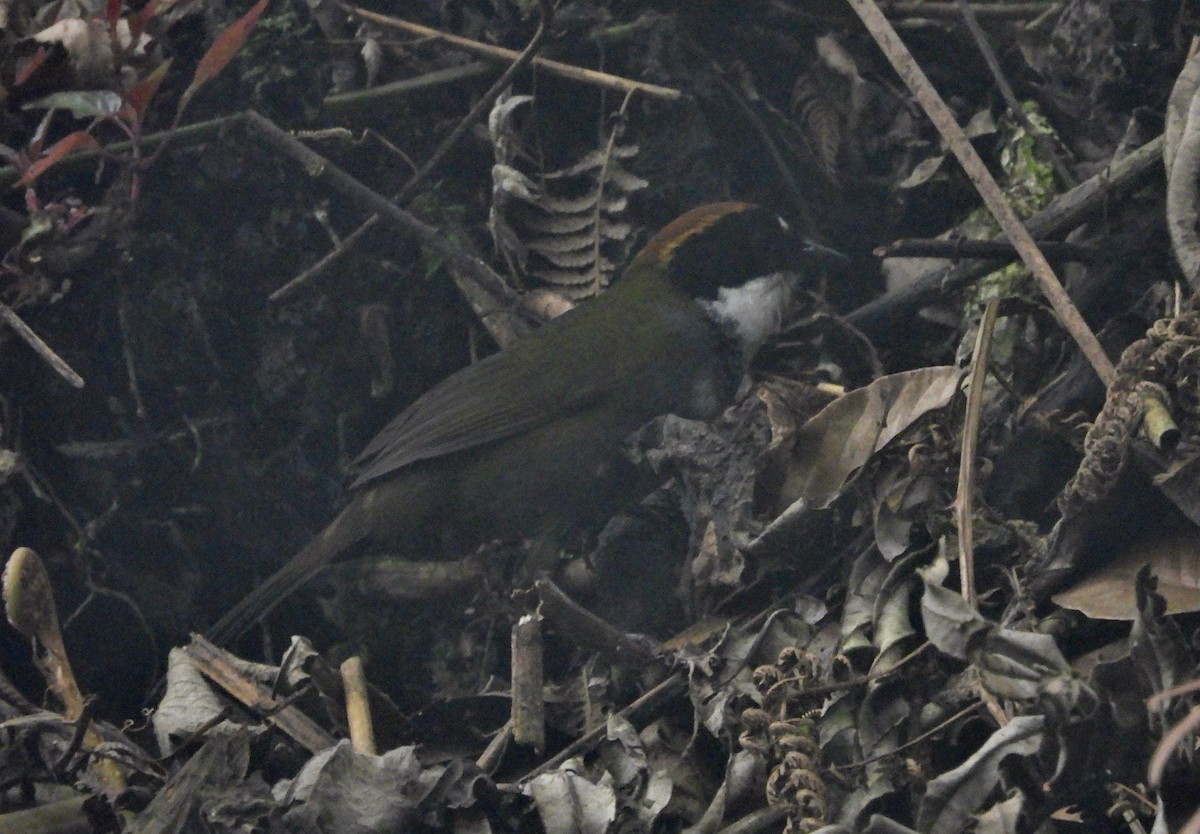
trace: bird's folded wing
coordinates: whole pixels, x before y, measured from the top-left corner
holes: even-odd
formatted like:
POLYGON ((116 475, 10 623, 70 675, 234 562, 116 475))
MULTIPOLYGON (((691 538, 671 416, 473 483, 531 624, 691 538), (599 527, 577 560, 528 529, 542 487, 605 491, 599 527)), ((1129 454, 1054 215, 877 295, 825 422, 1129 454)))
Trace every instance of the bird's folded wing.
MULTIPOLYGON (((556 419, 585 410, 603 399, 608 386, 597 380, 567 379, 544 380, 532 378, 542 370, 529 370, 528 363, 498 354, 464 369, 429 391, 382 429, 354 462, 354 477, 350 488, 357 488, 415 462, 469 449, 529 431, 556 419), (540 391, 540 396, 528 397, 529 391, 540 391)), ((509 351, 521 351, 521 343, 509 351)))

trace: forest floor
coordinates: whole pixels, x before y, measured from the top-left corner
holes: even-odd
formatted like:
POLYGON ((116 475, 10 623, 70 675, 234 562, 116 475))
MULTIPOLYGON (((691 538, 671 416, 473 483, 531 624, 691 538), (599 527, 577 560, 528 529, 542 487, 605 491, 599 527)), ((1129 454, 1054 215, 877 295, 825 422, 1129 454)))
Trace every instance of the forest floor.
POLYGON ((3 5, 0 260, 0 541, 9 542, 0 700, 0 832, 714 832, 1200 831, 1197 749, 1200 582, 1200 175, 1200 18, 1187 2, 959 0, 625 0, 390 0, 365 9, 331 0, 152 0, 142 7, 63 0, 3 5), (848 259, 799 300, 780 339, 759 353, 736 404, 710 425, 665 418, 640 431, 629 454, 663 486, 530 585, 521 541, 431 564, 370 552, 327 571, 226 647, 199 636, 337 514, 350 463, 380 427, 438 381, 605 289, 649 237, 688 208, 729 199, 757 203, 848 259))

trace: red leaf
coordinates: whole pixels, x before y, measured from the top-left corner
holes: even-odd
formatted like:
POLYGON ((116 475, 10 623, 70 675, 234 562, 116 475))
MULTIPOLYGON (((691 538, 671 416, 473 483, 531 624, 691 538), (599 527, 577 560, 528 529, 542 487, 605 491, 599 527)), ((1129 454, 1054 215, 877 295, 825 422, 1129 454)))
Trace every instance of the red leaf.
POLYGON ((46 60, 50 54, 48 49, 43 46, 39 46, 36 51, 30 58, 28 62, 21 68, 14 81, 13 86, 19 86, 27 81, 46 60))
POLYGON ((129 88, 123 96, 125 104, 132 109, 138 123, 141 123, 147 108, 157 91, 171 63, 170 59, 161 64, 145 77, 129 88))
POLYGON ((249 11, 218 36, 198 64, 192 82, 182 98, 189 99, 194 92, 222 71, 242 46, 270 0, 258 0, 249 11))
POLYGON ((32 164, 25 172, 22 178, 13 186, 21 186, 31 184, 34 180, 64 157, 78 149, 98 146, 97 142, 92 135, 84 131, 76 131, 64 137, 49 148, 45 155, 32 164))

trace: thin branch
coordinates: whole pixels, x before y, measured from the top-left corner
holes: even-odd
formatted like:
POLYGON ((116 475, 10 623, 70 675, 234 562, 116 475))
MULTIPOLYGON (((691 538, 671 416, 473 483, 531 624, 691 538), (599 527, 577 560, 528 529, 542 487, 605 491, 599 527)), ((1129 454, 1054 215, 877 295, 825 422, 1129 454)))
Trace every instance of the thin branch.
POLYGON ((788 809, 781 807, 766 807, 752 811, 719 831, 717 834, 756 834, 761 831, 769 830, 779 830, 779 825, 788 815, 788 809))
POLYGON ((935 125, 979 192, 985 204, 1014 245, 1040 286, 1062 325, 1072 337, 1106 386, 1116 378, 1114 365, 1079 312, 1029 233, 1006 200, 1003 193, 944 101, 937 92, 874 0, 848 0, 888 59, 935 125))
POLYGON ((960 574, 962 596, 974 611, 978 608, 975 575, 973 525, 974 494, 976 481, 975 468, 984 392, 992 341, 999 308, 999 298, 992 298, 987 302, 979 324, 973 356, 963 428, 959 472, 954 508, 958 530, 960 574))
MULTIPOLYGON (((1164 137, 1160 135, 1133 151, 1113 160, 1110 165, 1075 188, 1059 196, 1027 222, 1028 231, 1040 238, 1064 235, 1106 207, 1145 186, 1153 179, 1162 175, 1164 137)), ((942 292, 960 289, 1009 263, 1011 259, 1001 258, 994 261, 984 261, 948 268, 940 267, 921 274, 899 289, 893 290, 852 312, 848 317, 849 322, 877 341, 883 341, 890 335, 907 334, 907 322, 923 305, 942 292)), ((993 241, 1003 241, 1005 236, 999 235, 993 241)))
MULTIPOLYGON (((872 253, 877 258, 941 258, 953 260, 964 259, 991 259, 1017 256, 1014 247, 1005 240, 973 240, 961 238, 952 238, 918 239, 900 239, 875 248, 872 253)), ((1097 251, 1094 247, 1067 242, 1038 240, 1038 246, 1048 258, 1059 261, 1089 262, 1097 256, 1097 251)))
POLYGON ((540 579, 533 584, 539 599, 539 613, 557 626, 557 630, 566 638, 589 651, 597 652, 615 666, 626 667, 636 667, 659 662, 665 655, 665 649, 648 637, 637 641, 581 606, 569 597, 550 579, 540 579))
MULTIPOLYGON (((496 71, 490 63, 475 62, 359 91, 328 96, 323 102, 323 107, 330 119, 338 122, 354 117, 355 111, 370 108, 376 110, 387 103, 492 74, 496 71)), ((171 140, 177 145, 190 146, 219 137, 224 130, 241 120, 243 113, 236 113, 208 120, 191 123, 177 129, 171 140)), ((131 151, 133 146, 130 141, 121 141, 98 148, 80 150, 57 163, 55 170, 69 169, 103 157, 117 156, 131 151)), ((167 139, 171 131, 163 130, 141 138, 142 151, 154 149, 167 139)), ((11 185, 21 177, 22 173, 9 164, 0 168, 0 186, 11 185)), ((11 222, 5 214, 0 220, 6 227, 11 222)), ((22 229, 26 225, 22 215, 22 229)))
POLYGON ((459 245, 448 239, 435 228, 425 223, 367 186, 327 159, 304 145, 263 116, 251 111, 242 116, 244 121, 257 137, 298 163, 314 178, 355 201, 366 210, 374 212, 404 234, 412 237, 446 259, 498 298, 515 301, 515 293, 481 260, 470 255, 459 245))
MULTIPOLYGON (((520 56, 516 52, 427 27, 402 19, 381 14, 350 4, 341 4, 345 10, 368 21, 453 45, 489 60, 507 62, 515 60, 520 56)), ((667 100, 677 100, 683 95, 679 90, 646 83, 538 57, 534 59, 534 64, 539 68, 568 79, 596 85, 624 92, 636 91, 667 100)))
POLYGON ((1012 116, 1018 123, 1035 141, 1041 154, 1050 160, 1063 184, 1069 188, 1078 184, 1078 180, 1057 152, 1050 137, 1042 130, 1034 126, 1018 100, 1001 67, 998 59, 985 32, 980 24, 976 7, 964 0, 957 0, 963 21, 976 44, 1012 116))
MULTIPOLYGON (((511 53, 515 59, 483 96, 479 98, 451 133, 440 144, 431 156, 393 198, 392 203, 404 204, 458 143, 471 127, 490 109, 518 72, 531 62, 549 30, 553 7, 549 0, 542 0, 542 15, 537 30, 527 46, 521 53, 511 53)), ((380 215, 376 211, 315 264, 273 292, 269 300, 279 301, 320 274, 343 255, 351 252, 367 232, 380 222, 380 215)), ((365 18, 374 20, 375 14, 347 6, 348 11, 362 13, 365 18)))
POLYGON ((549 0, 540 0, 541 15, 536 32, 524 50, 516 56, 512 63, 470 110, 424 164, 403 187, 394 199, 396 203, 403 204, 409 200, 416 190, 483 115, 491 109, 498 98, 509 86, 515 75, 533 60, 548 32, 553 18, 553 3, 549 0))
POLYGON ((0 303, 0 320, 7 324, 45 361, 61 376, 75 388, 82 388, 85 383, 82 377, 76 372, 23 321, 12 308, 7 305, 0 303))
POLYGON ((353 249, 361 238, 381 220, 379 214, 372 214, 355 229, 339 241, 337 245, 314 263, 270 293, 268 297, 269 302, 277 302, 284 300, 309 283, 323 272, 333 263, 353 249))
MULTIPOLYGON (((521 784, 527 783, 536 777, 552 770, 571 758, 587 750, 605 736, 608 731, 607 723, 602 723, 570 744, 557 754, 529 771, 517 781, 521 784)), ((682 673, 675 673, 615 714, 622 718, 630 719, 634 714, 646 708, 659 706, 680 694, 686 687, 686 679, 682 673)))
MULTIPOLYGON (((992 20, 1019 20, 1037 17, 1060 7, 1061 3, 1037 2, 1025 2, 1023 3, 976 3, 970 4, 974 14, 980 18, 992 20)), ((957 2, 891 2, 883 4, 884 12, 891 18, 957 18, 961 13, 957 2)))
POLYGON ((983 705, 983 701, 976 701, 933 727, 892 750, 864 759, 841 765, 832 765, 832 770, 841 771, 865 766, 885 758, 899 754, 929 738, 958 721, 976 711, 983 705))

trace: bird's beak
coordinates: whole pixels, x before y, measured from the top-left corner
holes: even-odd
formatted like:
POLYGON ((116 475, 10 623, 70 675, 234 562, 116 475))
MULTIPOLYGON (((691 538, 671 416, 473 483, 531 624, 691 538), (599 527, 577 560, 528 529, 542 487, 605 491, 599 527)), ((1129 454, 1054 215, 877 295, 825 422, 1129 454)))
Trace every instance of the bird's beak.
POLYGON ((846 269, 850 263, 850 258, 838 251, 806 240, 801 251, 802 264, 806 267, 838 271, 846 269))

